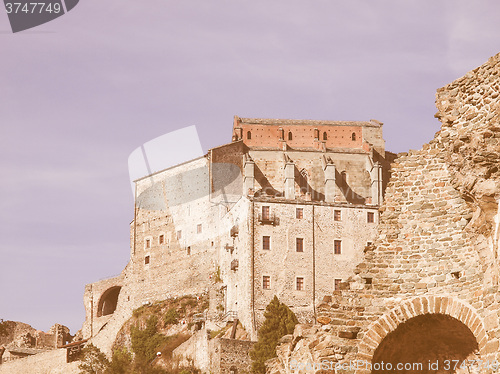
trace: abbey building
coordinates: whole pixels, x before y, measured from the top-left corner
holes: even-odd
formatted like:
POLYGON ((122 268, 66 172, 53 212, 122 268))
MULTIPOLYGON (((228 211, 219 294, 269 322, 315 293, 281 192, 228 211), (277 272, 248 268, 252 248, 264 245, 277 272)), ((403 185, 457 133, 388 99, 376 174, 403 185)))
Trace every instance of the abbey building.
MULTIPOLYGON (((275 295, 290 307, 303 322, 315 322, 317 304, 325 296, 342 287, 376 237, 380 206, 389 176, 389 167, 395 155, 385 150, 381 123, 377 121, 357 122, 259 119, 234 117, 232 142, 209 150, 203 157, 148 175, 135 181, 135 205, 134 218, 131 224, 130 261, 120 276, 100 281, 86 286, 85 296, 86 320, 83 330, 84 338, 93 337, 96 343, 110 341, 133 310, 147 303, 188 294, 208 294, 211 302, 206 318, 224 315, 239 319, 254 339, 266 306, 275 295)), ((358 274, 362 281, 369 285, 372 279, 358 274)))

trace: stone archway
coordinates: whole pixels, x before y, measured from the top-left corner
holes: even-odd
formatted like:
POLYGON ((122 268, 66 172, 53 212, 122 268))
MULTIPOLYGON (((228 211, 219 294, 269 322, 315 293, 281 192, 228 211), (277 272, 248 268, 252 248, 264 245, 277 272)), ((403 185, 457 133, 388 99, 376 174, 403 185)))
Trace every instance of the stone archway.
MULTIPOLYGON (((382 360, 397 361, 424 359, 429 360, 438 360, 444 357, 440 352, 452 356, 448 359, 463 360, 470 354, 478 351, 483 360, 487 355, 485 349, 488 339, 483 323, 473 308, 462 301, 451 297, 425 296, 427 297, 418 297, 404 302, 381 317, 369 326, 358 347, 358 359, 373 364, 382 360), (424 357, 430 351, 423 348, 424 342, 429 339, 434 339, 433 352, 424 357), (406 351, 402 347, 397 347, 398 344, 402 346, 406 344, 414 344, 413 348, 406 351), (453 343, 453 339, 457 339, 463 347, 461 348, 453 343), (419 343, 422 348, 420 354, 416 354, 419 343), (415 351, 413 357, 411 351, 415 351)), ((385 371, 369 371, 366 367, 357 371, 357 373, 381 373, 385 371)), ((413 371, 421 373, 452 373, 456 371, 434 371, 413 371)), ((396 373, 413 373, 410 371, 390 371, 396 373)))
POLYGON ((116 309, 118 301, 118 297, 121 290, 121 286, 115 286, 106 290, 101 296, 99 300, 97 313, 97 317, 105 316, 111 314, 113 314, 116 309))

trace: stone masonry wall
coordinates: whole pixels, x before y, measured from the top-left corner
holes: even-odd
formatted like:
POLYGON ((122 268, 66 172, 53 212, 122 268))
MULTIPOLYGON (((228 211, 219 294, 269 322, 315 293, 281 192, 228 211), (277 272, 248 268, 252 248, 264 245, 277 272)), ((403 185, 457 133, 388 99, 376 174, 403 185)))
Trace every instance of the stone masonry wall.
POLYGON ((249 373, 251 372, 251 360, 249 356, 249 351, 252 349, 255 342, 249 341, 220 338, 219 339, 215 339, 213 352, 211 372, 217 374, 249 373))
POLYGON ((80 373, 78 366, 79 362, 66 363, 66 349, 58 349, 38 354, 18 360, 11 361, 0 365, 0 374, 24 374, 28 373, 33 374, 45 374, 49 373, 54 374, 76 374, 80 373))

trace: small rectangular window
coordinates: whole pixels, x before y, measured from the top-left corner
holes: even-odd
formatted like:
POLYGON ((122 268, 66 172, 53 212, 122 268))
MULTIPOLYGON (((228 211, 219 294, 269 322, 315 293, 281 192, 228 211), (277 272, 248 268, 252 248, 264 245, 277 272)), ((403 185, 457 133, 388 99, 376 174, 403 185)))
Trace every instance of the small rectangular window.
POLYGON ((302 219, 303 217, 303 208, 296 208, 296 218, 298 219, 302 219))
POLYGON ((263 276, 263 289, 268 289, 272 288, 270 286, 270 276, 263 276))
POLYGON ((183 231, 179 230, 177 232, 177 238, 178 240, 182 238, 182 232, 183 231))
POLYGON ((262 206, 262 219, 265 220, 269 220, 270 216, 269 211, 269 206, 262 206))
POLYGON ((145 256, 145 263, 146 265, 150 263, 150 256, 145 256))
POLYGON ((304 290, 304 278, 302 277, 297 277, 296 280, 296 290, 300 291, 303 290, 304 290))
POLYGON ((303 243, 304 239, 302 238, 296 238, 296 251, 299 252, 303 252, 303 243))
POLYGON ((197 232, 198 234, 202 233, 202 224, 198 224, 197 227, 197 232))
POLYGON ((342 281, 341 279, 335 279, 334 282, 334 289, 336 290, 340 290, 340 285, 342 281))
POLYGON ((163 234, 159 236, 159 242, 160 246, 162 244, 164 244, 164 236, 163 234))
POLYGON ((367 222, 370 223, 374 223, 374 213, 372 212, 367 212, 367 222))
POLYGON ((334 240, 334 254, 341 254, 341 240, 334 240))
POLYGON ((150 239, 146 239, 146 248, 150 248, 151 246, 151 240, 150 239))
POLYGON ((263 250, 270 250, 270 236, 263 236, 262 241, 262 246, 263 250))
POLYGON ((341 221, 341 210, 334 210, 334 221, 341 221))

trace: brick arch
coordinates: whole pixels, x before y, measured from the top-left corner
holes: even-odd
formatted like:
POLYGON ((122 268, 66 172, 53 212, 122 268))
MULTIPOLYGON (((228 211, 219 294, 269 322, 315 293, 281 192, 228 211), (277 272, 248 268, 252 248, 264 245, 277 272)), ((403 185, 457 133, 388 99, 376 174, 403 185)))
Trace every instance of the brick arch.
POLYGON ((405 301, 382 316, 368 327, 358 347, 358 359, 371 362, 375 351, 384 338, 401 324, 417 316, 427 314, 441 314, 453 317, 467 326, 477 340, 481 356, 487 356, 485 349, 488 339, 486 331, 483 322, 473 307, 458 299, 451 297, 427 296, 423 297, 418 297, 405 301))

